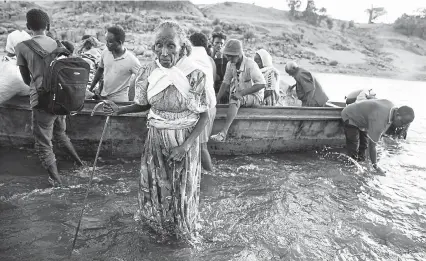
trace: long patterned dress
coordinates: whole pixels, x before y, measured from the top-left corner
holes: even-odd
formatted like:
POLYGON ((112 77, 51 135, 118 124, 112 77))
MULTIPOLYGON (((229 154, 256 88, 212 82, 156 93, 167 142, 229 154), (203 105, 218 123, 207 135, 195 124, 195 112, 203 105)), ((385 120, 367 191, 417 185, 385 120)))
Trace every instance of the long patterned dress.
MULTIPOLYGON (((194 142, 182 161, 168 161, 169 152, 172 148, 183 144, 196 125, 186 128, 177 127, 166 129, 160 129, 150 125, 148 120, 149 131, 141 161, 139 192, 139 216, 143 221, 147 221, 151 226, 159 232, 165 232, 174 234, 179 237, 191 234, 194 230, 198 217, 199 189, 201 174, 200 147, 199 138, 194 142)), ((141 68, 136 77, 136 91, 135 102, 141 105, 150 104, 152 112, 168 120, 184 119, 194 117, 199 117, 200 113, 205 112, 209 108, 205 90, 205 76, 200 70, 195 70, 187 76, 191 89, 187 99, 181 94, 175 86, 171 85, 159 93, 148 99, 147 91, 148 87, 148 77, 154 69, 158 67, 154 62, 141 68)))

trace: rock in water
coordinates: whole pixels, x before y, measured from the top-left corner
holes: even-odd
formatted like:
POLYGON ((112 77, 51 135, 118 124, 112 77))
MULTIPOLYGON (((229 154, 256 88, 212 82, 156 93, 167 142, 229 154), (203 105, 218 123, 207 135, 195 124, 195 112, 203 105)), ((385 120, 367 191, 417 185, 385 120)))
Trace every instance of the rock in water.
POLYGON ((0 104, 1 104, 16 95, 24 96, 29 95, 29 86, 24 83, 20 74, 19 69, 16 65, 16 60, 12 59, 8 61, 0 61, 0 104))

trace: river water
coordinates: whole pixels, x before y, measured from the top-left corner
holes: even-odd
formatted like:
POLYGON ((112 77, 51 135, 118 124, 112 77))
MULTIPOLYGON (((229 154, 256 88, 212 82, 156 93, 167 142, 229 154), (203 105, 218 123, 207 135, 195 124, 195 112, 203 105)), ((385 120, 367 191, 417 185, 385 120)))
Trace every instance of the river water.
POLYGON ((379 147, 380 163, 389 171, 383 176, 373 173, 366 164, 364 174, 346 163, 340 158, 323 150, 302 153, 214 158, 214 172, 202 174, 199 235, 192 245, 154 234, 142 224, 136 222, 133 215, 137 207, 137 180, 139 160, 119 159, 101 160, 88 201, 88 206, 74 253, 69 257, 72 240, 82 205, 90 167, 75 169, 68 161, 60 160, 59 167, 70 188, 48 188, 46 175, 33 153, 22 149, 0 149, 0 260, 134 260, 342 260, 426 260, 426 142, 426 113, 422 110, 426 85, 422 82, 411 82, 337 75, 317 74, 318 78, 332 100, 341 100, 350 91, 364 87, 375 88, 377 95, 414 108, 416 116, 405 141, 383 139, 379 147))

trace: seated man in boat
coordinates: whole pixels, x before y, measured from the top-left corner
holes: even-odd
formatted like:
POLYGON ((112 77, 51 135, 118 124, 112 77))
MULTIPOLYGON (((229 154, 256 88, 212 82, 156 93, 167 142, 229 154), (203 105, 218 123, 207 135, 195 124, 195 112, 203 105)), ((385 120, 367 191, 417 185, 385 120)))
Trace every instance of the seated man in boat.
POLYGON ((381 99, 374 99, 356 103, 350 104, 342 110, 341 114, 344 124, 344 128, 346 139, 346 146, 349 156, 358 161, 364 161, 367 148, 369 147, 370 158, 374 168, 379 172, 384 173, 383 169, 377 165, 376 145, 382 135, 389 127, 392 124, 397 127, 401 127, 410 123, 414 120, 414 113, 413 109, 407 106, 397 107, 391 102, 389 100, 381 99))
POLYGON ((133 54, 123 46, 125 39, 125 33, 123 28, 119 26, 112 26, 107 29, 107 35, 106 39, 107 43, 107 49, 102 54, 100 63, 94 78, 91 84, 89 91, 93 92, 93 90, 103 75, 103 85, 99 88, 100 93, 99 94, 102 99, 107 99, 116 102, 125 102, 132 101, 134 97, 134 86, 129 86, 135 81, 131 81, 132 76, 137 73, 141 65, 139 61, 134 54, 133 54))
POLYGON ((272 56, 264 49, 259 49, 256 53, 254 60, 258 65, 263 75, 266 82, 266 87, 264 93, 264 105, 269 106, 276 106, 279 100, 280 96, 279 90, 280 75, 279 71, 273 66, 272 61, 272 56))
MULTIPOLYGON (((42 86, 45 67, 45 62, 42 57, 36 54, 27 44, 27 42, 21 42, 15 47, 18 65, 24 82, 30 86, 30 105, 32 109, 32 130, 35 140, 35 149, 41 161, 44 168, 46 168, 49 174, 49 182, 53 185, 57 183, 61 184, 61 180, 57 168, 56 160, 52 145, 52 138, 54 137, 56 142, 68 152, 78 165, 83 165, 72 144, 66 133, 66 116, 53 114, 41 108, 40 108, 38 92, 42 86)), ((57 48, 57 42, 45 34, 49 25, 49 18, 46 12, 39 9, 32 9, 26 13, 27 27, 31 30, 33 35, 32 40, 36 42, 41 48, 50 53, 57 48)))
POLYGON ((291 61, 286 64, 285 69, 287 73, 295 79, 296 83, 290 90, 295 86, 298 98, 302 101, 302 106, 307 107, 324 107, 326 103, 329 99, 323 90, 320 84, 315 77, 311 73, 304 69, 299 67, 295 62, 291 61))
MULTIPOLYGON (((212 34, 213 47, 211 55, 214 60, 216 68, 216 73, 217 75, 215 81, 214 87, 216 95, 218 93, 223 81, 226 71, 228 61, 222 52, 223 47, 227 38, 226 35, 221 32, 216 32, 212 34)), ((228 89, 219 101, 218 99, 218 104, 229 104, 229 91, 228 89)))
POLYGON ((206 82, 205 87, 206 89, 207 99, 209 99, 210 109, 208 114, 209 116, 209 120, 205 127, 205 129, 200 135, 201 155, 201 159, 202 167, 206 170, 211 171, 213 167, 212 166, 211 157, 208 150, 207 145, 208 140, 211 133, 216 113, 216 99, 214 87, 214 81, 216 74, 216 66, 214 60, 209 56, 208 41, 207 36, 202 33, 193 33, 189 39, 193 45, 191 54, 189 57, 197 64, 195 65, 201 69, 204 68, 203 71, 207 71, 211 73, 206 73, 206 82))
POLYGON ((228 63, 224 79, 217 96, 217 102, 221 99, 226 90, 230 90, 231 95, 229 105, 226 121, 222 130, 210 138, 216 141, 225 141, 229 129, 237 114, 240 107, 260 107, 263 103, 265 84, 265 80, 257 64, 252 59, 248 58, 244 55, 241 41, 234 39, 230 39, 225 46, 223 52, 229 62, 228 63))
MULTIPOLYGON (((352 92, 345 97, 346 99, 346 103, 347 105, 351 104, 355 102, 360 102, 365 100, 376 99, 376 94, 373 89, 360 89, 362 90, 357 90, 352 92)), ((408 130, 410 125, 411 124, 407 124, 403 126, 398 127, 393 124, 392 123, 383 135, 388 136, 395 139, 406 139, 408 130)))

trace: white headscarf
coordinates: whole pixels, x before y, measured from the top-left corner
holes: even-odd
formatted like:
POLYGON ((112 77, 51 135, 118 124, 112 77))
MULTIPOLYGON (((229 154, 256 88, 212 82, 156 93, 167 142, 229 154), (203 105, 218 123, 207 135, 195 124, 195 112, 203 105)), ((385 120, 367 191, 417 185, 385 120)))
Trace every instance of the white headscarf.
POLYGON ((280 74, 278 70, 273 66, 272 60, 272 56, 264 49, 260 49, 255 53, 259 55, 262 61, 263 66, 264 67, 260 69, 263 74, 264 74, 267 72, 271 71, 271 73, 274 73, 277 78, 276 85, 274 89, 278 96, 279 94, 279 90, 280 74))

